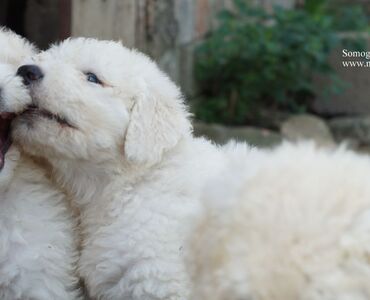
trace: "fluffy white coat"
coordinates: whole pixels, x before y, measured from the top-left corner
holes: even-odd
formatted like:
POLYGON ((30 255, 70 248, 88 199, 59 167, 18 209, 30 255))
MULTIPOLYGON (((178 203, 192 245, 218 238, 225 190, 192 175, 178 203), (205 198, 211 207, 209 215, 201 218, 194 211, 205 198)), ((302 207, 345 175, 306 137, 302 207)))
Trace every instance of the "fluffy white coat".
POLYGON ((215 174, 206 185, 202 199, 205 204, 205 216, 200 221, 192 237, 192 253, 189 264, 195 286, 191 299, 196 300, 210 299, 221 300, 253 299, 266 300, 370 300, 370 258, 370 157, 358 155, 344 148, 334 149, 318 149, 313 143, 303 143, 296 145, 286 143, 270 151, 255 150, 243 145, 230 144, 225 150, 227 160, 220 174, 215 174))
MULTIPOLYGON (((54 186, 45 173, 30 157, 21 153, 17 146, 12 146, 5 157, 5 166, 0 172, 0 299, 7 300, 25 300, 29 299, 46 300, 69 300, 78 298, 78 279, 76 275, 77 255, 77 247, 75 235, 75 222, 72 218, 65 195, 54 186)), ((16 112, 30 99, 29 93, 23 85, 22 78, 15 76, 17 67, 24 58, 35 53, 34 47, 22 38, 5 29, 0 29, 0 87, 1 91, 0 110, 16 112)))
POLYGON ((39 107, 39 113, 25 113, 16 122, 14 137, 30 152, 40 154, 49 160, 54 170, 56 180, 72 193, 81 213, 81 224, 84 240, 79 267, 91 297, 99 299, 130 299, 134 300, 175 299, 269 300, 318 299, 370 299, 368 251, 370 190, 367 184, 370 176, 370 159, 342 150, 320 151, 309 145, 285 145, 271 152, 255 151, 243 145, 220 149, 205 140, 193 138, 187 111, 178 88, 146 57, 117 43, 90 39, 76 39, 66 41, 37 56, 33 61, 44 73, 44 78, 32 84, 33 104, 39 107), (59 118, 45 118, 44 111, 59 118))

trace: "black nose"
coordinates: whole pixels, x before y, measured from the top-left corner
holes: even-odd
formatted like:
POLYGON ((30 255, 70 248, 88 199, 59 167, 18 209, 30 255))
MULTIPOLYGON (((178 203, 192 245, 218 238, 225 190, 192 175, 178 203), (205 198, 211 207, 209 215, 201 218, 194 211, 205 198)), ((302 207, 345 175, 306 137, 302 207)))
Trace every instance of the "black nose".
POLYGON ((34 65, 24 65, 20 67, 19 67, 17 71, 17 75, 22 77, 24 81, 24 84, 28 85, 34 82, 41 80, 44 76, 41 69, 38 66, 34 65))

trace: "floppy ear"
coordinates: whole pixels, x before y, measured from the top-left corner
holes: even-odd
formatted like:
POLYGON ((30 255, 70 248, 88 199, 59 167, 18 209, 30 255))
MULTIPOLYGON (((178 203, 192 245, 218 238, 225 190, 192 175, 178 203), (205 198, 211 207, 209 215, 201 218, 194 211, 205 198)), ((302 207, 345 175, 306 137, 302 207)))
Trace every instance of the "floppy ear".
MULTIPOLYGON (((142 93, 137 96, 133 105, 124 145, 126 159, 131 163, 152 165, 160 161, 164 152, 174 147, 182 137, 190 133, 191 129, 191 125, 188 119, 188 113, 185 106, 182 101, 181 96, 177 89, 170 87, 173 89, 167 89, 169 95, 164 95, 162 91, 150 91, 147 89, 141 89, 142 93)), ((166 88, 162 89, 166 92, 166 88)))

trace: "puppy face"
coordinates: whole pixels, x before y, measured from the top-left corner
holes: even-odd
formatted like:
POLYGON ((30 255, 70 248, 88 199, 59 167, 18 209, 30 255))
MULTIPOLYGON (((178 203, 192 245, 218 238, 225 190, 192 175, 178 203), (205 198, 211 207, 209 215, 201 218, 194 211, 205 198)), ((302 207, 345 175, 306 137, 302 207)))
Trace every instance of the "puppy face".
POLYGON ((31 104, 31 98, 28 90, 24 84, 22 78, 16 74, 17 69, 16 66, 5 64, 0 62, 0 114, 5 115, 10 115, 10 113, 17 113, 23 110, 25 106, 31 104))
POLYGON ((47 157, 61 157, 77 160, 81 159, 99 162, 123 158, 132 163, 152 164, 160 160, 164 152, 172 147, 185 135, 189 133, 190 126, 179 90, 157 67, 149 58, 135 51, 125 48, 119 43, 80 38, 66 41, 35 57, 29 70, 25 67, 21 70, 29 85, 34 104, 16 120, 13 133, 15 139, 26 147, 47 157), (33 68, 41 76, 26 75, 33 68))
POLYGON ((27 55, 31 55, 35 53, 35 50, 33 46, 25 40, 10 31, 4 29, 0 29, 0 172, 3 168, 5 163, 5 156, 11 144, 10 135, 10 128, 11 122, 15 115, 17 113, 24 109, 25 106, 31 103, 31 98, 27 89, 23 84, 23 79, 15 74, 20 63, 27 55))

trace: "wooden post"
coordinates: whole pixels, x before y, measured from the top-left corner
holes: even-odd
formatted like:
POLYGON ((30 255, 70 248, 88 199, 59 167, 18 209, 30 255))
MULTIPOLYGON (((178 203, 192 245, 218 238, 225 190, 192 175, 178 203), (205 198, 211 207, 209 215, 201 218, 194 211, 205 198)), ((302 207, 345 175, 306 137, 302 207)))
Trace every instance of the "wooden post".
POLYGON ((59 0, 59 39, 62 40, 70 36, 71 34, 71 15, 72 11, 71 0, 59 0))
POLYGON ((135 0, 104 0, 106 1, 98 0, 91 1, 77 0, 72 1, 72 36, 79 36, 92 37, 104 39, 109 39, 122 40, 125 45, 129 47, 135 46, 136 36, 136 19, 137 13, 136 9, 137 5, 135 0))

